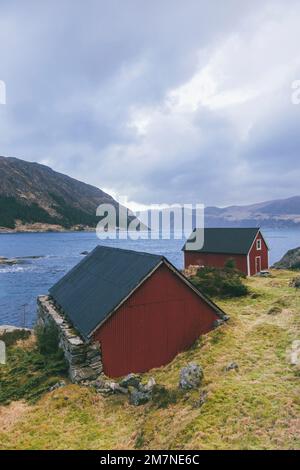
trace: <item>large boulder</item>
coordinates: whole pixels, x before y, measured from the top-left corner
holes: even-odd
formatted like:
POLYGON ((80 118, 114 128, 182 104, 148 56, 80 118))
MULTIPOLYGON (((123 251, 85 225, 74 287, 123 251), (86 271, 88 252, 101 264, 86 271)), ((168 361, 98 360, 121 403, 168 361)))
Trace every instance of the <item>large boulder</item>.
POLYGON ((155 387, 156 383, 155 379, 152 377, 150 377, 146 385, 142 386, 146 391, 148 391, 152 392, 154 387, 155 387))
POLYGON ((201 384, 203 377, 203 370, 201 366, 197 364, 193 363, 189 363, 187 366, 181 369, 180 374, 179 387, 186 390, 193 389, 197 389, 201 384))
POLYGON ((151 376, 146 385, 140 382, 140 377, 134 374, 130 374, 122 380, 119 385, 120 385, 129 391, 129 403, 135 406, 143 405, 152 399, 153 391, 156 384, 155 379, 151 376))
POLYGON ((150 391, 142 390, 138 390, 134 388, 130 391, 129 400, 130 404, 137 406, 142 405, 148 402, 152 397, 152 392, 150 391))
POLYGON ((141 380, 141 378, 139 375, 132 373, 130 373, 119 382, 119 384, 120 386, 125 388, 132 387, 139 388, 141 380))
POLYGON ((282 257, 280 261, 276 262, 272 267, 276 269, 299 269, 300 271, 300 247, 289 250, 283 257, 282 257))
POLYGON ((114 382, 110 382, 106 383, 106 385, 112 392, 113 393, 128 394, 128 389, 120 386, 118 383, 114 382))

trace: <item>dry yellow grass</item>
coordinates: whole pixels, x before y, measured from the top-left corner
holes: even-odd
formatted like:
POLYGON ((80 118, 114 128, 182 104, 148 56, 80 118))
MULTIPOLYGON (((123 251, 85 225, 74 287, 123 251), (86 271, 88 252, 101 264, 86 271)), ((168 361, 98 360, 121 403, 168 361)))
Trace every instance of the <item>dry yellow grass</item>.
MULTIPOLYGON (((246 298, 219 302, 231 318, 227 324, 203 337, 192 349, 179 355, 168 366, 152 371, 147 376, 153 375, 158 383, 172 389, 177 389, 179 371, 187 362, 194 361, 203 366, 205 377, 202 389, 208 392, 207 400, 201 408, 197 406, 199 391, 189 392, 179 397, 176 403, 162 409, 151 403, 137 408, 129 405, 126 398, 122 396, 103 398, 91 390, 73 384, 47 394, 33 406, 26 405, 26 412, 21 412, 17 420, 12 420, 0 433, 0 449, 127 449, 135 448, 154 449, 300 449, 300 373, 287 361, 287 352, 293 340, 300 339, 300 292, 288 286, 293 274, 285 271, 273 273, 273 278, 254 278, 247 280, 252 294, 246 298), (232 360, 238 363, 240 370, 225 372, 224 367, 232 360), (267 314, 272 306, 280 306, 282 311, 274 315, 267 314)), ((9 420, 9 412, 3 418, 9 420)))

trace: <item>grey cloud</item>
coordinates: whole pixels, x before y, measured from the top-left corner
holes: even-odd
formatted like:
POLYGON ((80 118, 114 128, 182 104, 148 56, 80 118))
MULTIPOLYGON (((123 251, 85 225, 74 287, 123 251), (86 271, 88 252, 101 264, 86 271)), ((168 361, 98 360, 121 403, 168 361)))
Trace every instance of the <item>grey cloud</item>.
MULTIPOLYGON (((190 0, 186 2, 170 0, 148 2, 139 0, 37 1, 29 0, 25 2, 9 1, 1 2, 0 35, 0 78, 7 83, 7 106, 0 106, 0 153, 47 163, 58 170, 103 188, 109 188, 141 203, 201 202, 219 204, 257 201, 261 198, 287 196, 297 192, 296 173, 299 177, 297 154, 300 145, 297 127, 300 109, 285 103, 282 85, 273 101, 265 92, 249 102, 219 109, 211 109, 203 105, 192 113, 176 112, 166 106, 168 93, 187 82, 200 70, 205 68, 218 53, 223 53, 215 73, 223 89, 236 89, 242 86, 260 88, 260 72, 269 62, 277 74, 276 54, 271 54, 273 41, 280 44, 281 30, 274 26, 287 10, 283 1, 248 2, 232 1, 227 2, 190 0), (133 109, 155 118, 145 135, 141 135, 130 125, 133 109), (293 178, 283 181, 282 170, 288 161, 294 168, 293 178), (236 38, 237 49, 223 47, 231 37, 236 38), (265 37, 269 40, 264 51, 264 57, 259 55, 265 37), (240 131, 248 126, 252 128, 245 138, 240 131)), ((286 51, 291 41, 291 51, 286 54, 286 62, 292 66, 296 56, 292 45, 298 37, 293 28, 289 31, 287 18, 284 43, 286 51)), ((290 9, 297 8, 297 2, 291 2, 290 9)))

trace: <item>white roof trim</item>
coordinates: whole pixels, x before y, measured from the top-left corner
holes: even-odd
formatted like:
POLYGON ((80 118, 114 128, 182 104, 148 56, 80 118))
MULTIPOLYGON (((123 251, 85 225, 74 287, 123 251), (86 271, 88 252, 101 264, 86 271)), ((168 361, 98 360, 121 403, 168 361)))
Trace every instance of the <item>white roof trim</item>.
POLYGON ((263 240, 266 245, 268 251, 270 251, 270 249, 262 233, 260 228, 258 228, 256 234, 252 243, 249 249, 248 254, 249 256, 249 254, 252 249, 255 242, 257 238, 257 234, 258 236, 259 232, 263 240))

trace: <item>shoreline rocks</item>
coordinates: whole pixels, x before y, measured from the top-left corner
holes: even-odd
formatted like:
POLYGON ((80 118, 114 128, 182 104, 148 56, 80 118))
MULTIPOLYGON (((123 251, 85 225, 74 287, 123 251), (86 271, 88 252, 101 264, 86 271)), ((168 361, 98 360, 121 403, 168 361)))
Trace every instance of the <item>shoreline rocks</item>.
POLYGON ((15 258, 10 258, 0 257, 0 266, 2 265, 6 265, 10 266, 13 265, 20 264, 23 262, 15 258))
POLYGON ((3 265, 9 266, 21 264, 25 264, 29 262, 30 262, 30 260, 40 259, 46 257, 43 255, 34 255, 30 256, 26 256, 9 258, 1 256, 0 257, 0 266, 3 265))

